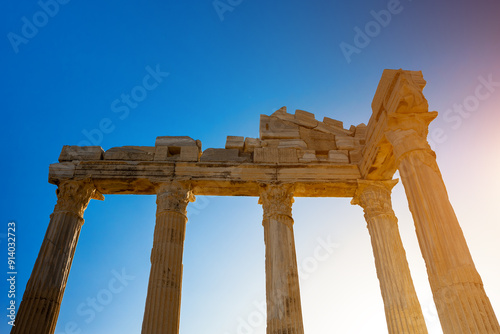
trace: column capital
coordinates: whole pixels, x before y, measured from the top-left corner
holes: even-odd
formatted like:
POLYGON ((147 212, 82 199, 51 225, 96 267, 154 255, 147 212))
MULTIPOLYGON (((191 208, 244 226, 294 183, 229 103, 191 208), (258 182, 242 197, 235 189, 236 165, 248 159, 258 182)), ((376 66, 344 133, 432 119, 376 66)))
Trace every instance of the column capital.
POLYGON ((294 201, 293 195, 294 189, 294 184, 262 184, 260 190, 260 195, 258 203, 263 205, 264 219, 265 220, 277 215, 281 215, 286 216, 292 219, 292 205, 294 201))
POLYGON ((381 215, 389 216, 396 220, 395 214, 392 209, 391 200, 391 192, 393 187, 400 181, 396 179, 394 180, 377 181, 373 180, 358 180, 358 186, 351 202, 352 205, 360 205, 364 210, 366 221, 369 223, 374 218, 381 215))
POLYGON ((189 202, 195 202, 195 197, 192 192, 190 182, 172 181, 167 183, 161 183, 157 188, 157 213, 161 213, 167 211, 174 211, 186 215, 187 211, 187 206, 189 202))
POLYGON ((428 154, 431 159, 436 157, 427 140, 428 130, 429 123, 437 117, 437 112, 432 112, 417 113, 405 114, 393 114, 389 115, 386 128, 384 132, 386 138, 392 146, 397 165, 399 165, 400 161, 408 154, 414 151, 422 151, 428 154))
POLYGON ((74 213, 83 220, 83 214, 91 199, 104 200, 104 196, 99 192, 96 189, 93 183, 90 179, 76 181, 70 180, 61 182, 58 186, 56 193, 58 200, 54 210, 54 212, 60 212, 64 211, 74 213))

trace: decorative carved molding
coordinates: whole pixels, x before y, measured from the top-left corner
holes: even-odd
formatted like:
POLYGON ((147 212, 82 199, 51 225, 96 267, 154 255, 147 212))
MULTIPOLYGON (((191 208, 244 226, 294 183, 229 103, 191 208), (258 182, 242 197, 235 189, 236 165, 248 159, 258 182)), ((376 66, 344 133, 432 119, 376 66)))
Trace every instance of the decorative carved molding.
POLYGON ((419 152, 415 156, 413 163, 424 164, 430 167, 434 170, 439 173, 435 158, 436 158, 435 152, 431 148, 427 140, 428 130, 429 123, 437 117, 437 112, 426 112, 424 113, 418 113, 403 115, 393 115, 389 118, 385 132, 385 136, 392 146, 397 166, 399 166, 402 160, 414 152, 419 152))
POLYGON ((264 216, 264 221, 274 216, 279 215, 283 215, 288 217, 292 220, 292 205, 294 201, 293 194, 294 186, 291 184, 268 184, 262 186, 258 204, 262 204, 263 208, 264 216))
POLYGON ((413 113, 426 112, 428 109, 428 103, 422 92, 424 87, 422 84, 415 82, 415 81, 410 73, 405 73, 405 71, 401 71, 399 82, 400 87, 395 96, 398 102, 396 107, 395 112, 404 114, 409 113, 413 113))
POLYGON ((94 185, 90 179, 79 181, 65 181, 60 183, 56 192, 58 199, 54 212, 58 212, 65 211, 74 213, 83 219, 84 212, 92 198, 100 200, 105 198, 96 190, 94 185))
POLYGON ((369 224, 373 218, 384 215, 389 217, 397 222, 397 219, 392 209, 391 200, 391 189, 397 184, 398 179, 394 180, 382 181, 358 180, 358 187, 351 203, 354 205, 359 205, 363 208, 365 215, 365 219, 369 224))
POLYGON ((168 211, 172 211, 180 213, 186 216, 187 210, 187 206, 189 202, 195 202, 195 197, 192 192, 190 184, 186 182, 172 181, 172 182, 160 184, 157 190, 157 213, 168 211))

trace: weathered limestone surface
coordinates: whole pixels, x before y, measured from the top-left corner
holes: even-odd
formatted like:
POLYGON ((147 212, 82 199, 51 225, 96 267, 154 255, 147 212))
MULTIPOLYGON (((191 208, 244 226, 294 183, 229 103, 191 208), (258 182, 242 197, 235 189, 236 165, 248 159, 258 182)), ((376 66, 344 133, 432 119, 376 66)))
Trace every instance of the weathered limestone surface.
MULTIPOLYGON (((400 173, 406 192, 409 204, 415 223, 417 235, 422 253, 424 258, 434 299, 444 334, 459 333, 500 333, 500 327, 490 302, 485 292, 482 281, 476 269, 455 213, 449 201, 447 192, 435 159, 435 155, 426 142, 425 137, 421 137, 417 130, 397 130, 385 133, 394 147, 396 159, 400 173)), ((422 115, 424 123, 429 121, 428 115, 422 115)))
POLYGON ((427 330, 420 304, 418 300, 411 276, 404 248, 399 233, 396 217, 392 209, 390 193, 392 188, 398 181, 369 181, 359 180, 357 192, 351 203, 360 205, 364 210, 368 229, 370 234, 378 277, 384 302, 388 330, 390 334, 409 334, 413 333, 426 334, 427 330))
POLYGON ((245 143, 244 137, 242 136, 227 136, 227 138, 225 148, 228 149, 237 149, 241 151, 243 151, 245 143))
POLYGON ((209 148, 204 151, 199 161, 206 162, 250 162, 251 158, 250 154, 244 153, 240 153, 240 150, 235 148, 233 149, 219 149, 209 148))
POLYGON ((189 202, 195 201, 188 184, 178 182, 164 183, 158 188, 156 222, 151 259, 151 269, 142 330, 141 334, 156 334, 160 333, 175 334, 179 333, 182 280, 182 266, 183 249, 187 219, 187 212, 186 208, 189 202))
POLYGON ((111 148, 104 153, 104 160, 113 160, 136 161, 153 161, 155 152, 155 147, 137 146, 124 146, 122 147, 117 147, 111 148))
MULTIPOLYGON (((428 104, 421 91, 425 81, 414 73, 400 71, 396 73, 383 73, 393 77, 392 84, 394 91, 385 92, 387 96, 383 112, 385 120, 383 135, 392 147, 392 157, 394 164, 399 170, 414 220, 419 243, 426 265, 430 284, 444 334, 461 333, 500 333, 500 326, 484 289, 482 281, 476 269, 463 234, 448 196, 434 153, 427 142, 428 125, 437 116, 437 112, 428 112, 428 104)), ((374 98, 375 105, 381 102, 374 98)), ((382 79, 381 85, 388 84, 382 79)))
POLYGON ((58 162, 49 166, 49 182, 59 186, 58 202, 21 304, 13 333, 53 333, 61 301, 83 218, 83 211, 91 198, 101 199, 102 194, 154 194, 158 196, 157 221, 151 258, 152 264, 142 333, 178 333, 182 274, 182 253, 186 220, 186 204, 194 195, 239 196, 258 196, 264 209, 264 229, 266 248, 268 334, 303 333, 291 210, 293 197, 351 197, 364 208, 372 243, 390 333, 426 333, 424 325, 390 202, 390 180, 398 168, 400 173, 415 223, 417 235, 444 333, 500 333, 500 328, 447 195, 435 157, 426 140, 429 124, 438 113, 428 111, 428 105, 422 91, 426 83, 420 71, 384 70, 372 103, 373 112, 368 124, 351 125, 347 130, 342 122, 326 117, 321 122, 310 112, 299 110, 290 115, 284 106, 271 115, 261 115, 259 138, 227 136, 225 148, 209 148, 203 151, 201 141, 185 136, 164 136, 156 138, 155 146, 128 146, 111 148, 106 151, 99 147, 64 146, 58 162))
POLYGON ((11 332, 13 334, 23 334, 32 333, 51 334, 55 331, 58 315, 79 236, 81 228, 84 222, 83 214, 91 198, 103 199, 102 195, 98 194, 90 181, 83 182, 67 181, 59 185, 57 192, 58 199, 40 250, 29 280, 11 332))
POLYGON ((58 160, 61 162, 70 161, 77 160, 75 161, 84 160, 102 160, 103 158, 104 150, 99 146, 83 146, 85 147, 78 146, 74 146, 64 145, 58 160))
POLYGON ((304 334, 302 316, 298 272, 293 231, 293 221, 291 213, 293 200, 293 186, 270 184, 262 189, 259 204, 262 204, 264 213, 263 221, 266 250, 266 293, 267 315, 267 334, 287 333, 304 334))

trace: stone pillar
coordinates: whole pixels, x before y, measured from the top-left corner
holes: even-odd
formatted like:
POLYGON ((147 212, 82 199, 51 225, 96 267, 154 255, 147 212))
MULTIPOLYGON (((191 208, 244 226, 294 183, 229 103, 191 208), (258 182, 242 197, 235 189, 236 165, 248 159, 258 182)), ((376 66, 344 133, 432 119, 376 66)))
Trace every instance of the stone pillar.
POLYGON ((427 330, 420 304, 415 291, 404 249, 400 236, 397 223, 397 219, 392 209, 391 202, 391 190, 398 181, 374 181, 358 180, 358 187, 351 204, 359 204, 364 210, 366 220, 371 239, 377 274, 379 281, 383 298, 388 329, 389 334, 426 334, 427 330))
POLYGON ((500 327, 490 302, 485 292, 481 278, 476 269, 455 213, 450 203, 434 153, 427 142, 428 125, 436 116, 437 112, 426 112, 422 113, 396 114, 389 119, 386 137, 393 147, 394 154, 415 223, 417 235, 422 254, 425 260, 430 283, 444 334, 469 333, 500 333, 500 327))
POLYGON ((267 185, 261 191, 259 203, 263 205, 263 217, 264 235, 266 250, 266 291, 267 313, 267 334, 304 334, 301 306, 298 272, 293 231, 293 222, 291 211, 293 200, 293 190, 291 185, 267 185))
POLYGON ((160 186, 157 192, 157 210, 153 246, 151 254, 151 268, 142 329, 142 334, 179 334, 183 263, 182 263, 186 224, 187 222, 186 210, 188 202, 194 201, 194 197, 188 185, 180 182, 172 182, 160 186))
POLYGON ((91 181, 84 181, 67 181, 58 185, 57 193, 58 200, 53 213, 50 217, 50 222, 24 294, 11 334, 24 334, 28 333, 47 334, 54 333, 61 304, 81 228, 84 222, 83 214, 91 198, 104 199, 95 189, 91 181))

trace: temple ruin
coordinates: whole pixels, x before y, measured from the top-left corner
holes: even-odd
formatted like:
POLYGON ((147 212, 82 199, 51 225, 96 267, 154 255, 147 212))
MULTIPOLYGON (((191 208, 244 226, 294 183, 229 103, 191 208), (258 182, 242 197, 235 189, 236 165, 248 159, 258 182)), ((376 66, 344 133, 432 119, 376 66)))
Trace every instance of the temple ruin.
POLYGON ((91 199, 103 200, 105 194, 148 194, 157 196, 157 213, 151 257, 151 268, 142 328, 142 334, 179 334, 182 277, 182 262, 188 204, 199 195, 257 197, 263 208, 268 334, 304 334, 299 283, 293 231, 292 204, 295 197, 347 197, 363 208, 372 243, 376 269, 381 288, 389 334, 428 333, 413 283, 391 202, 391 189, 398 181, 391 178, 398 169, 404 186, 442 328, 445 334, 470 333, 500 333, 500 327, 473 261, 458 221, 449 200, 434 154, 427 141, 428 126, 438 113, 430 110, 422 91, 426 83, 419 71, 384 70, 372 103, 372 115, 367 123, 345 129, 342 122, 326 117, 321 121, 316 120, 314 114, 300 110, 290 113, 284 107, 269 115, 260 115, 260 138, 228 136, 225 147, 202 149, 201 141, 186 137, 157 137, 154 147, 112 147, 106 151, 97 146, 64 146, 58 163, 50 165, 49 182, 56 185, 58 199, 23 298, 12 333, 54 333, 59 311, 80 231, 84 222, 83 213, 91 199))

